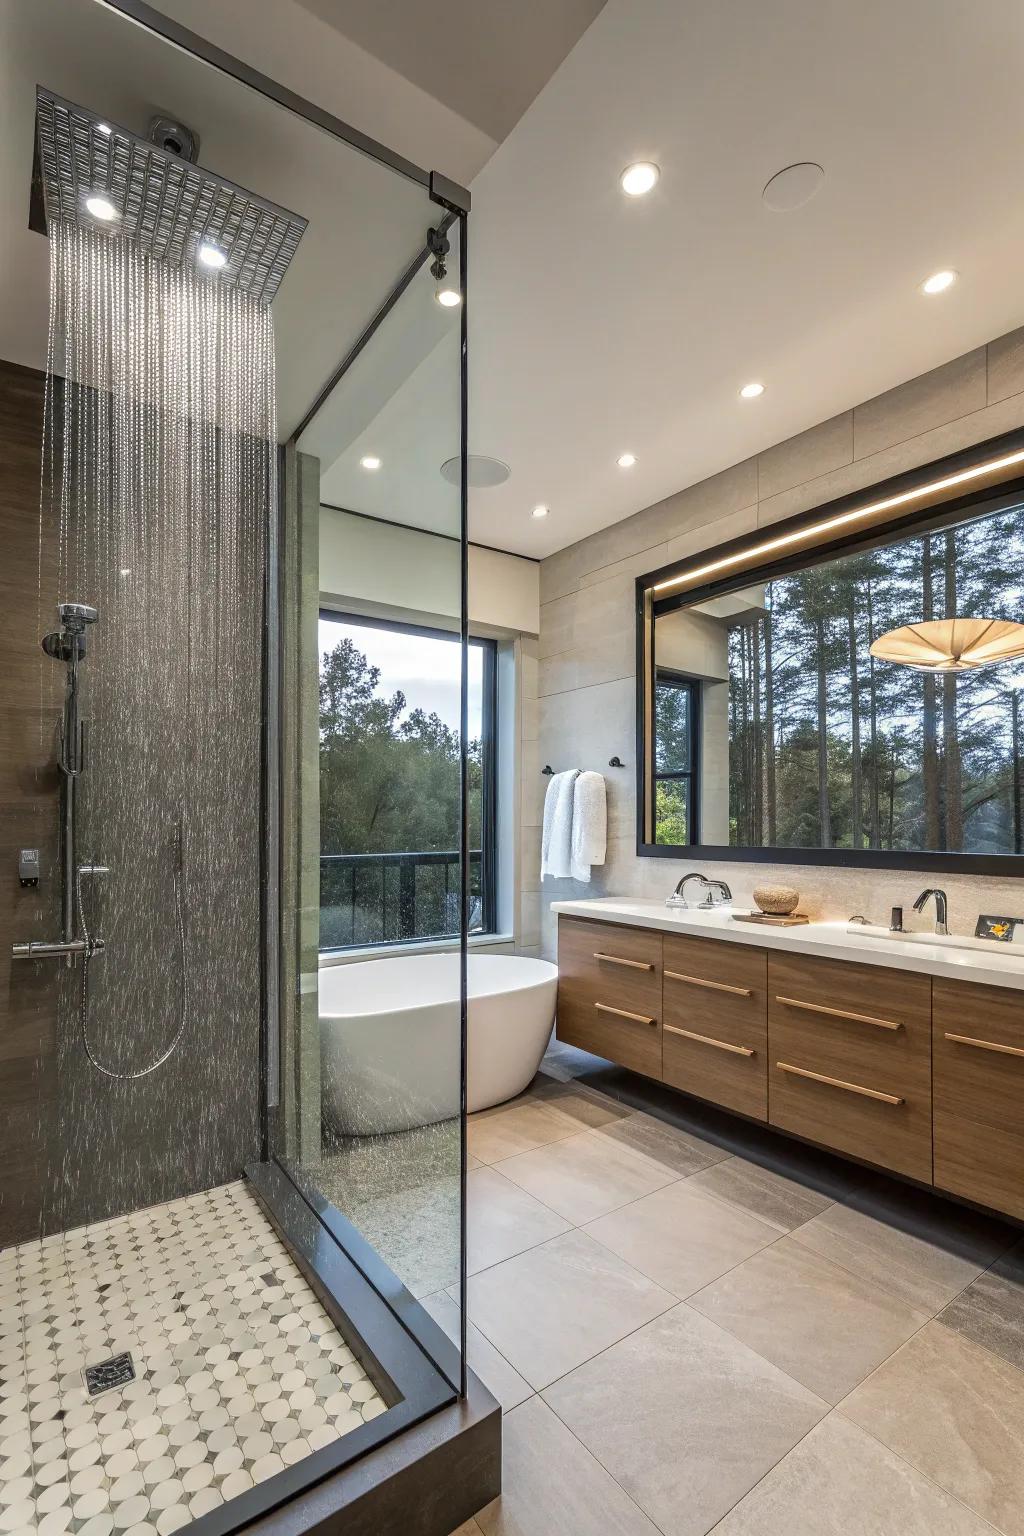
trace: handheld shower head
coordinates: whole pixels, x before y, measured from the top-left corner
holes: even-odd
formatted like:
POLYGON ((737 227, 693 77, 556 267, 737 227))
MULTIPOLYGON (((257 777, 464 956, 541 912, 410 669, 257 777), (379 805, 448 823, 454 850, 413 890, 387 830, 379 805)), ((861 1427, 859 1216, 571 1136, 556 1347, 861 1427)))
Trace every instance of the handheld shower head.
POLYGON ((93 606, 79 603, 65 602, 57 606, 61 629, 46 635, 41 643, 45 653, 54 659, 67 663, 82 659, 86 652, 86 628, 98 620, 98 610, 93 606))
POLYGON ((96 622, 98 618, 98 610, 94 607, 86 604, 66 602, 59 605, 58 612, 62 626, 68 633, 83 633, 86 626, 96 622))

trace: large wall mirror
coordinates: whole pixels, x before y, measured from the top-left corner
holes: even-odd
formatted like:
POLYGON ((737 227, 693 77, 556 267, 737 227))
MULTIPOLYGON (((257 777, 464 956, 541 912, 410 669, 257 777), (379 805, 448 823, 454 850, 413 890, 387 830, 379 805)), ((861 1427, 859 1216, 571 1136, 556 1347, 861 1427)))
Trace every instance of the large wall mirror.
POLYGON ((643 854, 954 869, 1021 873, 1024 842, 1024 449, 1017 434, 771 528, 639 580, 639 851, 643 854))

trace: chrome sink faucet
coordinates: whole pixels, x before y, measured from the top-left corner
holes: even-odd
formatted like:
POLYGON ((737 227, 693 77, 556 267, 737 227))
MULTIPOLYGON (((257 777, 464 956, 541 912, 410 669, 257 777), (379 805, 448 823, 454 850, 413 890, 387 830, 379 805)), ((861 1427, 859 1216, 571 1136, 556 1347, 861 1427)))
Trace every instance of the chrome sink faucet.
POLYGON ((935 899, 935 925, 934 932, 941 936, 949 936, 948 920, 947 896, 943 890, 936 888, 927 888, 922 891, 913 904, 914 910, 922 913, 930 897, 935 899))
POLYGON ((719 880, 708 880, 701 872, 690 872, 680 879, 673 893, 666 900, 666 907, 689 907, 685 892, 687 885, 692 881, 698 881, 704 893, 704 899, 696 904, 701 909, 709 909, 732 902, 732 893, 726 882, 719 880))

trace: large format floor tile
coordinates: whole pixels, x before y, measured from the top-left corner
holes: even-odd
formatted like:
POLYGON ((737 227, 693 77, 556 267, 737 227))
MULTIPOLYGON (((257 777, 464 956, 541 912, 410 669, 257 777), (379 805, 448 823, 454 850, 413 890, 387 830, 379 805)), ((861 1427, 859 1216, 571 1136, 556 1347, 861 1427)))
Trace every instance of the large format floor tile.
POLYGON ((1014 1241, 1012 1231, 1004 1224, 925 1193, 897 1186, 887 1179, 873 1182, 842 1205, 838 1203, 794 1232, 795 1240, 874 1282, 893 1296, 931 1314, 939 1311, 1014 1241))
POLYGON ((658 1536, 653 1525, 606 1471, 538 1397, 507 1415, 503 1427, 503 1494, 476 1517, 485 1536, 599 1536, 658 1536))
POLYGON ((619 1143, 646 1156, 664 1166, 677 1176, 688 1176, 727 1158, 729 1154, 714 1144, 677 1126, 671 1125, 643 1112, 637 1112, 602 1128, 602 1134, 619 1143))
POLYGON ((663 1186, 677 1177, 672 1171, 640 1153, 629 1150, 598 1132, 587 1132, 503 1161, 500 1172, 573 1224, 580 1225, 663 1186))
POLYGON ((504 1105, 469 1116, 467 1120, 467 1151, 482 1164, 489 1164, 578 1133, 578 1123, 540 1100, 524 1097, 504 1105))
POLYGON ((997 1355, 933 1321, 846 1399, 841 1411, 1007 1535, 1024 1536, 1024 1374, 997 1355))
POLYGON ((569 1223, 490 1165, 469 1172, 467 1180, 467 1230, 468 1270, 472 1274, 569 1230, 569 1223))
POLYGON ((541 1073, 534 1079, 528 1090, 529 1095, 577 1122, 578 1130, 593 1129, 607 1126, 630 1116, 633 1112, 605 1095, 581 1086, 575 1082, 564 1082, 541 1073))
POLYGON ((472 1321, 526 1380, 539 1390, 676 1303, 675 1298, 580 1231, 573 1231, 472 1277, 469 1282, 469 1310, 472 1321))
POLYGON ((835 1404, 919 1329, 928 1319, 868 1282, 785 1238, 761 1251, 690 1298, 692 1305, 820 1396, 835 1404))
POLYGON ((823 1420, 714 1529, 713 1536, 993 1536, 992 1527, 838 1413, 823 1420))
POLYGON ((938 1316, 938 1321, 1002 1356, 1006 1360, 1024 1370, 1024 1246, 1003 1257, 982 1274, 938 1316))
POLYGON ((674 1183, 587 1225, 588 1234, 682 1299, 779 1238, 777 1230, 732 1207, 694 1190, 690 1180, 674 1183))
POLYGON ((560 1417, 667 1536, 703 1536, 828 1410, 824 1402, 683 1303, 550 1387, 543 1395, 560 1417))
POLYGON ((691 1186, 731 1204, 782 1232, 788 1232, 823 1212, 832 1202, 831 1198, 801 1182, 739 1156, 731 1156, 694 1175, 691 1186))
MULTIPOLYGON (((505 1414, 532 1395, 533 1389, 470 1321, 467 1327, 467 1354, 469 1366, 498 1401, 505 1414)), ((460 1339, 461 1309, 447 1292, 439 1292, 424 1299, 422 1304, 453 1341, 460 1339)))

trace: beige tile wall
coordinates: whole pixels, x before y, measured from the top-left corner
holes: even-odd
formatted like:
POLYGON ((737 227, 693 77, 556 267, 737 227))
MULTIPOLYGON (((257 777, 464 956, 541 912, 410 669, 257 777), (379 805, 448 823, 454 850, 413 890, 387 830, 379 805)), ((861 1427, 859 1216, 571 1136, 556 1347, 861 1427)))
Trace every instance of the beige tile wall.
MULTIPOLYGON (((523 917, 536 905, 543 953, 553 953, 555 924, 549 909, 551 900, 607 893, 663 897, 691 864, 635 855, 635 576, 1024 424, 1024 327, 767 450, 551 556, 541 564, 541 620, 536 685, 536 736, 524 729, 522 812, 524 851, 540 834, 544 763, 605 771, 609 795, 609 857, 589 886, 546 879, 540 892, 531 854, 524 865, 523 917), (616 753, 630 766, 624 771, 606 767, 616 753)), ((770 875, 800 888, 803 908, 813 916, 846 917, 858 912, 880 921, 894 904, 908 905, 926 880, 920 873, 718 863, 713 872, 729 880, 736 898, 749 898, 753 885, 770 875)), ((954 926, 967 929, 979 911, 1024 913, 1024 888, 1011 880, 943 875, 954 926)))

